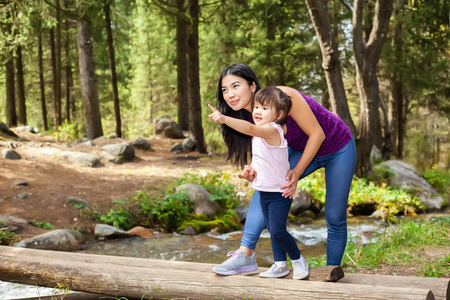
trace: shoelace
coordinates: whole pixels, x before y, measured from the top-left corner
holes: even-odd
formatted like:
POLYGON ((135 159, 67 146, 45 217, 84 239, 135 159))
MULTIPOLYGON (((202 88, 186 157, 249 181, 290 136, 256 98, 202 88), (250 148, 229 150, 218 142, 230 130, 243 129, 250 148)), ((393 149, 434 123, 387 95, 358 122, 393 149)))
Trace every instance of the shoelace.
POLYGON ((230 262, 235 259, 239 256, 239 255, 240 254, 235 251, 231 251, 227 253, 227 257, 231 257, 226 261, 227 262, 225 263, 230 262))

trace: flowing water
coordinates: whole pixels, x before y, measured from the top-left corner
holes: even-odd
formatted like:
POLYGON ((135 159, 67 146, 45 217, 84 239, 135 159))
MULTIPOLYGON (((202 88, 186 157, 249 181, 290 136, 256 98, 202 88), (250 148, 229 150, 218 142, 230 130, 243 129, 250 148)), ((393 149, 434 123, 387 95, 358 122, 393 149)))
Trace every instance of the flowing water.
MULTIPOLYGON (((184 236, 169 234, 159 238, 145 239, 137 237, 115 240, 94 241, 88 244, 78 252, 97 254, 169 260, 199 262, 217 264, 225 261, 227 252, 235 250, 239 248, 242 230, 221 235, 204 234, 193 236, 184 236)), ((288 230, 297 241, 302 254, 306 257, 325 255, 326 235, 325 221, 321 219, 310 224, 298 225, 289 225, 288 230)), ((0 281, 0 299, 20 299, 24 298, 50 296, 54 295, 56 289, 8 283, 0 281)), ((379 225, 379 221, 363 217, 355 217, 348 220, 348 227, 349 237, 358 237, 364 243, 368 242, 374 233, 381 233, 385 228, 379 225)), ((258 266, 263 267, 269 267, 273 262, 269 233, 265 230, 262 234, 256 248, 258 266)))

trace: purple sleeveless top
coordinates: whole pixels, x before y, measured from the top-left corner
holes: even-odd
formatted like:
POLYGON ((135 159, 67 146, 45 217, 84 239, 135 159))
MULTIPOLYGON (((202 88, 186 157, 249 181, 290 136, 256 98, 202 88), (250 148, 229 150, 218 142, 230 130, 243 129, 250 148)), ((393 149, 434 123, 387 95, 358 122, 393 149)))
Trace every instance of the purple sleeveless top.
MULTIPOLYGON (((341 118, 326 109, 311 97, 305 95, 299 92, 310 107, 325 135, 325 138, 315 157, 328 155, 336 152, 346 145, 352 137, 351 131, 341 118)), ((292 149, 298 151, 303 152, 308 141, 308 137, 298 125, 292 117, 289 115, 286 122, 287 130, 285 137, 288 142, 288 146, 292 149)), ((250 120, 253 121, 250 113, 250 120)))

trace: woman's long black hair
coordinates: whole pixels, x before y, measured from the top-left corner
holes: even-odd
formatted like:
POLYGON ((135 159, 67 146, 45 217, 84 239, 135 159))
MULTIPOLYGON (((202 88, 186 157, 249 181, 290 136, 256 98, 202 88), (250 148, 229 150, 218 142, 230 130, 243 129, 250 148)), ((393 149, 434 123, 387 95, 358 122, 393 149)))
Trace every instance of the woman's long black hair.
MULTIPOLYGON (((218 101, 217 105, 220 112, 225 115, 235 118, 246 120, 249 118, 249 112, 244 109, 235 112, 226 102, 223 96, 222 89, 222 79, 227 75, 233 75, 245 79, 250 86, 255 82, 256 88, 255 93, 261 88, 258 80, 253 70, 247 65, 239 63, 240 64, 234 64, 229 66, 224 69, 219 79, 217 97, 218 101)), ((223 137, 228 149, 228 155, 227 160, 231 160, 234 165, 238 165, 242 167, 248 163, 248 154, 251 153, 251 136, 243 134, 223 124, 221 126, 223 137)))

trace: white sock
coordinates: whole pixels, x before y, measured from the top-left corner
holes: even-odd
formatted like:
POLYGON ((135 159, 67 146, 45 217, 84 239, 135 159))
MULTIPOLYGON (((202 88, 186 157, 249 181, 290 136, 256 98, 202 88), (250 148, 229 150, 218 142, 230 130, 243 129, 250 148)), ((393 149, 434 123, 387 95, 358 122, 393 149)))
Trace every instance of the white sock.
POLYGON ((295 260, 291 260, 292 263, 299 262, 301 261, 302 256, 300 256, 299 259, 295 260))
POLYGON ((287 263, 286 261, 275 261, 275 264, 279 267, 285 267, 287 263))

